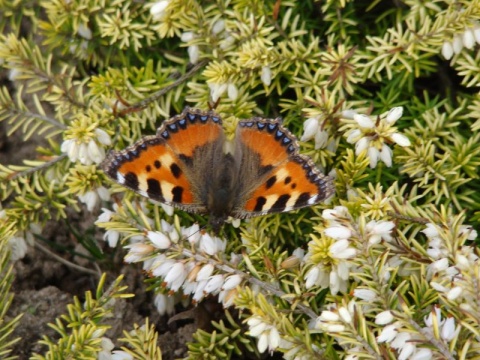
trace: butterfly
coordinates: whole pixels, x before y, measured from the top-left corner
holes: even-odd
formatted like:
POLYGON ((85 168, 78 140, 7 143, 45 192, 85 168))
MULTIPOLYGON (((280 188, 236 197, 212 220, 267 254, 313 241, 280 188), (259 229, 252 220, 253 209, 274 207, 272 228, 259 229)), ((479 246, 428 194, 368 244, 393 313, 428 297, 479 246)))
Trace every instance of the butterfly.
POLYGON ((294 135, 281 124, 281 119, 268 119, 256 117, 238 122, 234 141, 229 151, 225 151, 228 147, 220 116, 212 111, 187 108, 183 112, 164 122, 154 135, 144 137, 136 143, 120 151, 111 151, 101 165, 105 173, 116 182, 146 197, 192 213, 210 215, 209 222, 216 234, 228 217, 244 219, 262 215, 289 211, 317 204, 331 196, 334 191, 333 180, 320 172, 310 158, 299 153, 299 145, 294 135))

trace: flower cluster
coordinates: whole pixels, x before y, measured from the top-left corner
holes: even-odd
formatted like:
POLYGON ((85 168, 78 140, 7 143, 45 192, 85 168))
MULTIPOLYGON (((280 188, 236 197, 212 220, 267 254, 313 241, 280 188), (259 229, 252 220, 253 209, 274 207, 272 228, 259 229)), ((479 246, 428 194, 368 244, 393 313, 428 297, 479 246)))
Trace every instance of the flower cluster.
POLYGON ((373 246, 383 241, 390 242, 392 238, 391 234, 395 226, 393 222, 389 221, 377 221, 373 220, 360 227, 362 221, 355 222, 349 213, 347 208, 342 206, 337 206, 332 210, 328 209, 323 211, 322 217, 327 221, 327 226, 320 237, 313 237, 313 239, 309 244, 309 250, 303 260, 307 265, 312 265, 304 277, 307 289, 313 286, 330 287, 330 291, 334 295, 340 291, 345 292, 347 288, 347 281, 349 276, 350 268, 354 265, 349 260, 355 257, 357 253, 357 249, 352 246, 352 240, 360 241, 368 247, 373 246))
POLYGON ((86 129, 85 132, 86 132, 85 136, 64 140, 61 146, 61 151, 67 154, 69 158, 73 163, 79 161, 83 165, 99 164, 105 159, 105 153, 104 146, 108 146, 111 145, 111 138, 105 131, 99 128, 96 128, 92 130, 86 129))
POLYGON ((307 119, 303 125, 304 131, 300 140, 303 141, 308 141, 314 138, 315 144, 315 149, 319 149, 326 148, 331 152, 335 152, 337 146, 336 142, 333 138, 329 140, 329 135, 328 131, 323 128, 321 116, 316 116, 307 119))
MULTIPOLYGON (((212 237, 207 233, 201 234, 198 224, 186 228, 182 227, 179 231, 165 220, 161 220, 161 231, 146 231, 144 236, 130 237, 130 244, 124 247, 129 250, 124 259, 126 263, 144 262, 143 269, 154 277, 162 277, 164 287, 169 288, 169 295, 173 296, 177 292, 181 290, 184 295, 191 295, 193 303, 199 303, 206 295, 218 295, 219 301, 226 307, 231 306, 237 293, 236 287, 242 282, 242 276, 234 273, 228 274, 215 274, 214 262, 210 262, 208 258, 212 257, 226 263, 225 257, 226 241, 216 237, 212 237), (186 239, 197 254, 203 255, 204 259, 198 260, 192 256, 187 259, 172 259, 164 253, 182 239, 186 239)), ((103 238, 108 241, 110 246, 116 246, 121 233, 108 229, 103 238)), ((167 301, 160 293, 156 298, 156 306, 163 312, 167 312, 172 303, 167 301)), ((104 209, 96 223, 98 224, 108 222, 112 219, 114 212, 104 209)), ((230 264, 232 268, 236 266, 237 256, 233 255, 230 264)))
POLYGON ((110 193, 108 189, 103 186, 99 186, 98 188, 92 189, 88 191, 83 194, 78 195, 79 200, 87 206, 87 210, 91 212, 98 207, 102 200, 106 201, 110 200, 110 193))
POLYGON ((250 336, 258 338, 257 346, 260 353, 262 353, 268 349, 271 354, 280 344, 281 340, 280 335, 276 327, 263 321, 263 319, 259 316, 251 316, 247 321, 249 328, 249 334, 250 336))
POLYGON ((340 206, 332 210, 324 210, 323 217, 329 221, 329 227, 326 228, 321 237, 313 237, 313 239, 309 244, 309 250, 304 259, 305 262, 312 265, 304 277, 307 289, 313 286, 330 287, 330 291, 334 295, 340 291, 344 292, 347 288, 347 280, 349 276, 349 270, 352 265, 348 260, 354 257, 356 253, 356 249, 350 246, 349 238, 352 236, 352 229, 347 225, 351 221, 347 208, 340 206), (347 220, 346 222, 340 221, 343 219, 347 220))
POLYGON ((430 222, 422 232, 428 237, 428 245, 427 254, 434 260, 427 268, 427 275, 435 280, 430 282, 433 288, 445 296, 447 300, 459 302, 464 310, 471 309, 471 304, 477 303, 474 299, 476 295, 476 273, 478 265, 478 255, 476 255, 472 246, 463 245, 464 241, 469 240, 471 241, 477 239, 477 231, 471 227, 464 225, 460 226, 457 233, 452 233, 449 228, 440 227, 430 222), (452 248, 453 238, 457 241, 458 247, 452 248))
POLYGON ((411 145, 409 139, 402 134, 398 133, 394 125, 398 119, 402 116, 403 111, 403 107, 394 107, 387 113, 380 116, 375 120, 366 115, 358 114, 353 114, 354 126, 350 130, 346 132, 347 142, 354 144, 356 148, 355 152, 357 156, 366 150, 370 161, 370 167, 375 168, 379 160, 383 161, 389 168, 392 164, 392 149, 386 144, 391 143, 395 143, 403 147, 411 145))
POLYGON ((480 44, 480 23, 476 23, 471 27, 465 28, 463 32, 455 34, 452 41, 446 41, 443 43, 441 52, 443 56, 446 60, 450 60, 453 56, 460 53, 464 47, 470 50, 475 46, 475 43, 480 44))
MULTIPOLYGON (((458 328, 455 325, 455 320, 452 316, 443 320, 439 307, 434 307, 433 311, 424 320, 425 326, 421 332, 413 332, 402 326, 402 321, 397 321, 384 327, 377 339, 378 343, 387 343, 399 353, 397 359, 401 360, 412 359, 429 359, 433 358, 433 353, 431 349, 424 347, 417 346, 417 344, 422 343, 426 336, 433 337, 435 333, 440 335, 440 339, 436 340, 445 342, 445 347, 448 348, 448 342, 452 341, 458 332, 458 328)), ((377 318, 376 323, 382 325, 390 322, 394 320, 394 316, 385 316, 377 318)))
POLYGON ((355 312, 355 307, 356 305, 354 299, 345 306, 338 307, 332 304, 331 309, 323 311, 319 317, 315 321, 314 327, 321 330, 332 333, 339 333, 345 331, 347 327, 353 325, 353 319, 355 312))

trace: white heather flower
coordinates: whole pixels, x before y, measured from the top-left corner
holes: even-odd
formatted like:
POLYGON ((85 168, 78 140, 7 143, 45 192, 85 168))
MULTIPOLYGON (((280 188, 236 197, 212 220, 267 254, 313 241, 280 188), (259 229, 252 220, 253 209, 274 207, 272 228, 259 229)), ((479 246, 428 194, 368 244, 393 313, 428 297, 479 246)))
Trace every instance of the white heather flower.
POLYGON ((99 128, 96 128, 94 131, 96 135, 96 139, 102 144, 107 146, 111 145, 111 137, 103 130, 99 128))
POLYGON ((257 337, 258 341, 257 346, 260 353, 262 353, 268 349, 272 353, 280 344, 280 335, 277 329, 273 326, 264 322, 263 322, 261 318, 257 316, 253 316, 246 322, 249 326, 249 332, 250 336, 257 337))
POLYGON ((82 37, 86 39, 87 40, 91 40, 92 38, 92 32, 89 27, 85 24, 80 24, 78 27, 77 33, 82 37))
POLYGON ((11 82, 12 80, 12 82, 16 80, 20 77, 22 73, 19 69, 15 68, 11 69, 10 69, 8 77, 11 82))
POLYGON ((118 231, 112 230, 107 230, 104 235, 103 238, 108 243, 109 247, 113 248, 116 247, 120 236, 120 234, 118 231))
POLYGON ((102 208, 102 213, 100 214, 95 222, 95 224, 105 223, 110 221, 112 217, 115 213, 112 211, 108 209, 104 208, 102 208))
POLYGON ((382 144, 382 148, 379 155, 380 159, 381 160, 385 163, 387 167, 391 167, 392 165, 392 157, 393 153, 391 149, 386 144, 382 144))
POLYGON ((358 288, 353 291, 353 295, 358 298, 362 300, 370 302, 378 298, 377 293, 372 290, 358 288))
POLYGON ((148 231, 147 236, 155 247, 159 249, 168 249, 171 245, 172 243, 170 239, 164 234, 160 232, 148 231))
POLYGON ((159 293, 155 296, 154 300, 154 304, 157 309, 158 313, 161 315, 165 315, 165 314, 169 315, 174 313, 175 299, 173 296, 167 296, 169 295, 159 293))
POLYGON ((200 240, 202 236, 200 232, 199 224, 195 224, 185 229, 182 229, 182 235, 193 245, 197 244, 200 240))
POLYGON ((468 234, 467 239, 470 240, 474 240, 477 238, 478 234, 476 230, 471 226, 467 225, 461 225, 460 228, 460 233, 461 235, 468 234))
POLYGON ((99 147, 95 141, 92 140, 88 142, 87 147, 88 151, 88 155, 91 160, 94 163, 98 164, 102 162, 105 157, 105 152, 103 148, 104 147, 99 147))
POLYGON ((215 35, 219 34, 221 32, 225 29, 225 21, 222 19, 220 19, 215 22, 212 28, 212 33, 215 35))
POLYGON ((192 32, 183 32, 181 35, 181 41, 186 42, 188 42, 194 39, 195 37, 194 33, 192 32))
POLYGON ((429 238, 434 238, 439 236, 438 228, 437 228, 435 224, 431 223, 427 223, 426 226, 428 227, 420 232, 422 232, 429 238))
POLYGON ((210 277, 204 289, 204 292, 211 294, 215 294, 219 291, 220 291, 224 282, 224 275, 220 274, 218 274, 210 277))
POLYGON ((198 45, 190 45, 187 50, 189 57, 190 63, 193 64, 197 64, 200 54, 200 50, 198 45))
POLYGON ((240 275, 236 274, 232 275, 231 275, 226 278, 222 287, 222 290, 230 290, 235 288, 241 283, 242 279, 242 278, 240 275))
POLYGON ((373 121, 369 116, 362 114, 355 114, 354 116, 354 120, 357 122, 360 127, 365 128, 372 129, 375 127, 375 123, 373 121))
POLYGON ((392 221, 382 221, 378 222, 373 220, 366 224, 366 228, 369 244, 378 244, 382 239, 388 242, 392 240, 391 232, 395 225, 392 221))
POLYGON ((431 350, 430 349, 422 348, 420 349, 418 349, 413 356, 411 356, 409 360, 429 360, 433 358, 433 354, 431 350))
POLYGON ((380 334, 377 338, 377 342, 381 343, 384 342, 390 343, 396 336, 398 332, 397 330, 398 324, 391 324, 393 325, 388 325, 384 328, 383 329, 380 334))
POLYGON ((175 292, 181 287, 186 278, 188 274, 186 270, 185 265, 181 262, 176 262, 170 269, 166 275, 164 281, 169 289, 175 292))
POLYGON ((150 9, 150 13, 152 16, 154 20, 160 20, 164 17, 166 8, 169 4, 169 0, 160 0, 162 1, 158 1, 155 3, 153 5, 150 9))
POLYGON ((112 353, 111 360, 134 360, 133 356, 126 352, 121 350, 114 350, 112 353))
MULTIPOLYGON (((463 292, 463 288, 459 286, 457 286, 447 291, 447 299, 451 301, 453 301, 459 297, 463 292)), ((447 290, 446 287, 445 290, 447 290)))
POLYGON ((322 212, 322 216, 325 220, 336 221, 336 220, 349 217, 349 213, 348 209, 344 206, 337 206, 333 209, 327 209, 322 212))
POLYGON ((453 41, 453 50, 455 54, 459 54, 463 48, 463 40, 461 35, 459 34, 458 34, 454 36, 453 41))
POLYGON ((399 133, 394 133, 391 137, 392 141, 393 141, 397 144, 403 147, 408 146, 411 144, 409 139, 405 136, 399 133))
POLYGON ((173 206, 162 203, 160 203, 160 205, 163 210, 168 216, 172 216, 174 212, 174 208, 173 206))
POLYGON ((19 236, 15 236, 11 238, 10 238, 8 242, 10 249, 11 253, 10 258, 12 261, 16 261, 22 259, 26 254, 28 249, 27 244, 24 238, 24 237, 19 236))
POLYGON ((155 249, 153 246, 139 242, 137 243, 136 243, 125 246, 126 249, 130 250, 124 258, 125 263, 132 263, 137 262, 141 260, 146 256, 153 252, 155 249))
POLYGON ((463 34, 463 44, 467 49, 471 49, 474 47, 475 43, 475 37, 472 28, 466 28, 463 34))
POLYGON ((380 157, 380 153, 378 149, 374 147, 369 147, 367 151, 367 154, 370 160, 370 166, 371 168, 375 168, 380 157))
POLYGON ((238 90, 235 84, 230 82, 227 87, 227 92, 229 99, 233 101, 237 99, 238 97, 238 90))
POLYGON ((399 106, 401 107, 395 107, 391 109, 390 110, 387 115, 385 120, 389 123, 393 124, 394 123, 403 115, 403 107, 399 106))
POLYGON ((214 103, 218 101, 218 99, 224 94, 227 89, 227 84, 225 83, 209 83, 209 84, 211 95, 212 100, 214 103))
POLYGON ((352 323, 352 316, 350 312, 347 308, 342 306, 338 310, 338 312, 341 318, 345 323, 350 324, 352 323))
POLYGON ((214 270, 214 266, 213 265, 208 263, 209 264, 204 265, 197 274, 196 278, 194 279, 198 282, 204 280, 208 280, 212 274, 214 270))
POLYGON ((102 336, 101 341, 101 350, 98 354, 97 357, 98 360, 109 360, 112 358, 111 355, 111 351, 113 350, 114 346, 113 342, 108 338, 102 336))
POLYGON ((227 308, 233 305, 237 294, 238 293, 236 289, 233 289, 229 290, 221 290, 218 296, 218 299, 219 303, 222 303, 223 307, 227 308))
POLYGON ((307 141, 311 139, 315 136, 319 129, 319 120, 317 117, 313 117, 306 120, 303 125, 304 131, 302 136, 300 140, 303 141, 307 141))
POLYGON ((325 235, 338 240, 343 239, 347 239, 351 237, 352 233, 350 229, 344 226, 331 226, 324 230, 325 235))
POLYGON ((314 266, 308 271, 304 278, 306 288, 308 289, 315 285, 318 281, 320 277, 320 269, 318 266, 314 266))
POLYGON ((450 341, 454 338, 456 331, 455 323, 455 319, 452 317, 448 317, 445 321, 442 326, 441 332, 440 334, 442 338, 446 341, 450 341))
POLYGON ((477 22, 473 28, 473 32, 475 39, 478 45, 479 43, 480 45, 480 26, 477 22))
POLYGON ((204 289, 208 282, 208 280, 203 280, 199 282, 198 282, 196 286, 195 291, 193 294, 192 301, 194 303, 199 303, 204 297, 206 293, 205 293, 204 289))
POLYGON ((271 83, 272 77, 271 68, 268 66, 263 66, 261 72, 261 81, 265 84, 263 85, 269 86, 271 83))
POLYGON ((385 325, 391 323, 394 319, 393 315, 392 315, 391 311, 387 310, 376 315, 375 319, 375 323, 379 325, 385 325))
MULTIPOLYGON (((317 133, 315 135, 315 147, 316 151, 318 149, 327 147, 328 145, 329 136, 327 131, 321 130, 323 131, 317 131, 317 133)), ((330 150, 333 152, 335 152, 334 148, 330 150)))
POLYGON ((207 254, 212 256, 224 251, 226 246, 226 241, 222 240, 217 237, 212 237, 208 234, 204 234, 201 238, 199 242, 199 249, 203 252, 207 254))
POLYGON ((106 201, 110 200, 110 195, 109 191, 105 187, 101 186, 93 190, 87 191, 87 192, 83 194, 78 196, 79 200, 87 206, 88 211, 93 211, 99 204, 102 200, 106 201))
POLYGON ((329 250, 330 254, 333 258, 340 259, 346 259, 353 258, 356 254, 356 249, 349 247, 350 243, 347 239, 342 239, 337 241, 332 245, 331 245, 329 250))

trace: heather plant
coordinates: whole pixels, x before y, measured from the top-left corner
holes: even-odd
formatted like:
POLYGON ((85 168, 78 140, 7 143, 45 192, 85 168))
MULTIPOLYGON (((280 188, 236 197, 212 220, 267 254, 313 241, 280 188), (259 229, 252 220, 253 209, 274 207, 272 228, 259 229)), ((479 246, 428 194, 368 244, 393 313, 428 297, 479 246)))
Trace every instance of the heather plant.
MULTIPOLYGON (((222 304, 225 316, 208 331, 199 328, 189 346, 188 359, 223 358, 279 353, 286 359, 386 359, 475 358, 479 356, 480 304, 478 300, 480 272, 476 242, 480 216, 480 1, 388 2, 337 1, 165 0, 140 2, 128 0, 79 1, 75 0, 33 1, 0 0, 0 66, 9 84, 0 88, 0 119, 9 136, 19 132, 26 144, 34 135, 46 138, 46 144, 20 165, 0 164, 0 269, 2 273, 0 299, 0 352, 6 359, 15 340, 10 334, 21 317, 4 322, 11 300, 12 267, 38 240, 46 223, 68 220, 72 213, 82 211, 95 214, 99 248, 122 248, 125 264, 141 263, 160 314, 172 314, 182 298, 195 306, 212 297, 222 304), (299 136, 302 151, 335 180, 336 194, 324 204, 292 212, 240 221, 231 218, 218 236, 208 231, 207 219, 152 202, 108 180, 99 166, 111 148, 122 149, 155 130, 164 121, 187 106, 206 110, 212 107, 222 116, 226 133, 233 136, 238 119, 281 116, 286 127, 299 136)), ((159 335, 146 318, 144 325, 126 324, 124 339, 108 339, 104 320, 113 311, 112 300, 131 296, 119 278, 106 288, 102 276, 96 294, 86 293, 84 302, 74 298, 65 315, 52 324, 60 339, 42 338, 46 354, 34 354, 36 359, 84 358, 123 359, 161 357, 157 342, 159 335)), ((78 224, 77 237, 82 238, 86 230, 78 224)))

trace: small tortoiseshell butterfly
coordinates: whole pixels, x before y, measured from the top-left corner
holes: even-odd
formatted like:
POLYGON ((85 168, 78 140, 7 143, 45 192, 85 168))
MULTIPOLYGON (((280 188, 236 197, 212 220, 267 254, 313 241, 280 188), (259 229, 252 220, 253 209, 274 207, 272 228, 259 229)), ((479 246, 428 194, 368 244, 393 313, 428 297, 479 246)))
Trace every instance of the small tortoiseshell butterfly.
POLYGON ((146 197, 171 205, 187 212, 210 215, 210 223, 216 233, 229 216, 242 219, 273 213, 289 211, 316 204, 332 195, 334 191, 333 181, 318 170, 311 159, 299 153, 299 147, 295 136, 280 124, 280 119, 265 119, 256 117, 238 122, 232 153, 225 152, 226 139, 220 117, 212 111, 203 111, 187 107, 182 113, 163 123, 155 136, 147 136, 122 151, 110 152, 102 165, 104 172, 116 182, 146 197))

